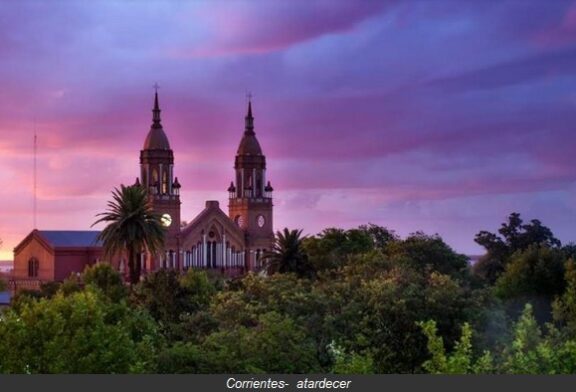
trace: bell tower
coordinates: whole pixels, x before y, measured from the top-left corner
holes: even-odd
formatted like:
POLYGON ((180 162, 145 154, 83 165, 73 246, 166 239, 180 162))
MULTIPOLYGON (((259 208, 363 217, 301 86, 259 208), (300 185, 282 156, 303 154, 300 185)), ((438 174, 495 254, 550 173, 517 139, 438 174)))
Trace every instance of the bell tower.
POLYGON ((174 177, 174 157, 167 137, 161 124, 157 87, 156 88, 154 103, 152 124, 149 132, 145 140, 143 148, 140 153, 140 178, 136 181, 148 190, 154 211, 161 216, 162 223, 166 227, 165 254, 150 264, 149 269, 154 270, 160 267, 178 268, 179 264, 180 203, 181 204, 179 195, 180 187, 177 177, 174 177))
POLYGON ((245 118, 245 130, 236 154, 234 167, 235 171, 235 183, 233 180, 228 188, 229 196, 229 216, 245 233, 246 248, 245 253, 246 267, 249 271, 261 267, 261 257, 263 252, 271 250, 274 242, 273 221, 272 186, 266 178, 266 159, 262 152, 261 148, 254 131, 254 119, 252 113, 251 101, 249 101, 247 114, 245 118))

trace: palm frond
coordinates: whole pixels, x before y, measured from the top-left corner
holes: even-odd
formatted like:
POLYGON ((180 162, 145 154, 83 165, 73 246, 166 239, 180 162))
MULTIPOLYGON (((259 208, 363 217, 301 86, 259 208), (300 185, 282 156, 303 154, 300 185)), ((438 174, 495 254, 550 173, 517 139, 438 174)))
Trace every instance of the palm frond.
MULTIPOLYGON (((115 188, 112 193, 112 200, 107 202, 107 211, 97 214, 97 219, 92 226, 101 223, 108 223, 100 234, 99 239, 103 244, 105 258, 111 258, 123 252, 129 253, 129 268, 134 268, 136 254, 147 250, 154 255, 159 253, 164 249, 165 229, 161 223, 160 216, 154 212, 145 188, 138 186, 127 186, 121 185, 120 189, 115 188)), ((133 270, 130 276, 133 277, 133 270)))

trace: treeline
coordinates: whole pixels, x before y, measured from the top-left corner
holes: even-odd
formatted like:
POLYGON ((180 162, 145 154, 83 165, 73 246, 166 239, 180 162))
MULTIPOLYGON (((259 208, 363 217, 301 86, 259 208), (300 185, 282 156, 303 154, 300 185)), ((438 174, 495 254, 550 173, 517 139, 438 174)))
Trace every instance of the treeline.
POLYGON ((60 284, 45 284, 41 293, 23 292, 0 317, 0 371, 6 373, 404 373, 574 373, 576 369, 576 246, 561 244, 549 229, 536 220, 524 223, 518 214, 512 214, 496 233, 479 232, 475 240, 486 249, 486 254, 472 267, 465 256, 455 252, 439 237, 416 233, 402 239, 392 231, 376 225, 365 225, 352 230, 330 229, 304 239, 298 230, 278 232, 274 250, 267 256, 267 272, 232 280, 195 269, 182 274, 165 269, 152 274, 131 287, 125 286, 120 275, 105 263, 88 268, 79 279, 73 277, 60 284))

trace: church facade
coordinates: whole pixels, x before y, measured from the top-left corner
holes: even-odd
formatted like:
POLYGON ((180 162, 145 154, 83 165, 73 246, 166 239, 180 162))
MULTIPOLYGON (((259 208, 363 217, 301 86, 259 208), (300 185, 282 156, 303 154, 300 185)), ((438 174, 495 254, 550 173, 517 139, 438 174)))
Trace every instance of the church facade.
MULTIPOLYGON (((244 130, 234 160, 233 178, 228 187, 228 213, 222 210, 218 201, 206 201, 204 209, 186 225, 181 224, 181 185, 176 175, 177 169, 174 154, 161 122, 161 113, 158 96, 156 91, 151 126, 140 152, 140 172, 135 184, 146 188, 154 211, 161 216, 162 223, 165 227, 165 248, 161 255, 140 254, 141 269, 145 273, 164 268, 183 270, 195 268, 216 270, 231 276, 239 275, 248 271, 257 271, 263 266, 262 259, 264 252, 272 249, 274 241, 272 187, 266 176, 266 158, 256 137, 251 102, 248 103, 244 130)), ((86 266, 102 261, 102 244, 97 241, 98 231, 43 231, 33 230, 14 250, 14 266, 13 287, 34 288, 47 281, 62 280, 71 274, 81 273, 86 266)), ((122 272, 127 272, 125 258, 121 255, 110 262, 122 272)))
POLYGON ((166 249, 163 255, 141 255, 142 270, 148 271, 160 268, 173 268, 177 269, 200 268, 218 269, 233 274, 261 268, 263 252, 271 249, 274 241, 273 220, 272 185, 266 179, 266 158, 256 137, 251 102, 249 102, 245 122, 245 128, 236 153, 234 165, 234 176, 228 188, 228 213, 223 212, 218 201, 207 201, 204 210, 185 226, 181 226, 180 191, 181 185, 177 177, 173 151, 161 122, 161 112, 156 91, 154 104, 152 124, 140 153, 140 177, 136 179, 136 184, 148 188, 153 208, 161 217, 162 222, 166 227, 166 249))

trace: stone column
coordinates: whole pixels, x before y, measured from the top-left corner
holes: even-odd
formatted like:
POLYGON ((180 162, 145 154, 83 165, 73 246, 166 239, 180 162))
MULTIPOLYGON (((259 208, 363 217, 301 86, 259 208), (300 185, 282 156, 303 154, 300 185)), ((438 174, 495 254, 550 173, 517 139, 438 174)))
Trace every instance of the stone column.
POLYGON ((203 244, 203 248, 202 263, 203 267, 207 267, 207 251, 208 251, 207 247, 206 234, 203 234, 202 237, 203 244))
POLYGON ((222 239, 222 266, 226 268, 227 266, 226 241, 226 236, 227 235, 223 234, 222 239))

